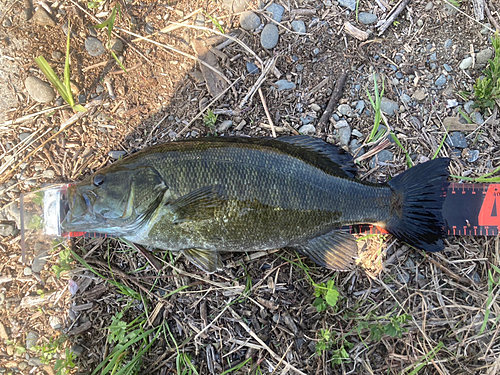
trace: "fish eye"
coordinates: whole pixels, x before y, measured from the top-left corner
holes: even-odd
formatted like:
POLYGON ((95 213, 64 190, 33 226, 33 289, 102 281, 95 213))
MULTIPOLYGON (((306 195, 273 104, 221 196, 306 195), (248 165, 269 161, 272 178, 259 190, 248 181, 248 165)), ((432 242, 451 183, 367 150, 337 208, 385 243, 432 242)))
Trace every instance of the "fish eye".
POLYGON ((99 174, 95 176, 93 180, 93 184, 96 186, 99 186, 103 184, 105 180, 104 175, 99 174))

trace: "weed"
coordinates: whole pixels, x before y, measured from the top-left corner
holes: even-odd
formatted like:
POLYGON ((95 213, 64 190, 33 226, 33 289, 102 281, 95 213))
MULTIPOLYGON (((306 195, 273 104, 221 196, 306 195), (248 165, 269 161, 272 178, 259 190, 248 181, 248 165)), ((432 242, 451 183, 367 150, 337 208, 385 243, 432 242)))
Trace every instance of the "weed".
POLYGON ((361 339, 361 332, 366 329, 370 332, 369 338, 374 341, 379 342, 385 334, 391 337, 402 337, 402 333, 407 330, 401 325, 411 320, 411 316, 407 314, 403 314, 398 316, 394 316, 389 318, 387 316, 383 317, 376 317, 374 321, 368 321, 368 320, 359 322, 356 327, 358 334, 361 339), (387 320, 388 318, 389 322, 381 322, 387 320))
POLYGON ((63 272, 70 271, 72 268, 72 264, 74 260, 71 255, 71 250, 67 247, 65 248, 59 252, 59 258, 58 263, 52 266, 52 269, 58 279, 59 278, 63 272))
POLYGON ((106 0, 92 0, 87 3, 87 7, 90 9, 96 9, 100 7, 105 1, 106 0))
POLYGON ((468 124, 472 124, 473 122, 471 118, 460 108, 458 108, 458 111, 461 116, 466 120, 468 124))
POLYGON ((217 121, 218 115, 215 115, 212 110, 208 109, 206 114, 204 117, 203 121, 205 126, 209 128, 210 132, 216 134, 215 125, 217 121))
POLYGON ((43 56, 35 57, 35 61, 43 73, 47 78, 56 88, 56 89, 64 100, 71 106, 73 110, 83 112, 87 111, 84 107, 79 104, 75 104, 75 103, 71 89, 70 78, 70 46, 71 26, 68 21, 67 43, 66 48, 66 53, 64 74, 63 83, 55 73, 43 56))
POLYGON ((329 306, 333 308, 336 307, 338 301, 339 295, 338 289, 334 284, 334 278, 328 280, 326 284, 322 283, 312 283, 315 289, 314 294, 316 298, 313 302, 313 306, 315 306, 319 312, 326 310, 329 306))
POLYGON ((210 16, 206 11, 205 14, 222 34, 226 33, 225 32, 224 30, 218 21, 218 20, 211 16, 210 16))
POLYGON ((475 101, 474 106, 481 109, 493 108, 497 100, 500 99, 500 37, 498 31, 492 38, 492 42, 494 50, 494 56, 493 60, 490 60, 488 65, 483 72, 485 76, 477 79, 474 85, 474 91, 475 101))
MULTIPOLYGON (((500 281, 494 278, 498 279, 498 276, 500 276, 500 269, 494 265, 490 264, 493 269, 493 273, 488 269, 488 297, 486 302, 486 306, 484 314, 484 319, 479 334, 482 334, 486 328, 491 310, 496 298, 497 294, 493 294, 493 289, 500 286, 500 281)), ((497 320, 498 322, 498 317, 497 320)))
MULTIPOLYGON (((422 359, 415 364, 416 365, 409 375, 414 375, 418 374, 421 369, 430 362, 431 362, 436 355, 443 346, 444 346, 443 342, 440 341, 430 352, 425 354, 422 359)), ((414 366, 412 364, 410 368, 414 366)))
POLYGON ((384 80, 382 78, 382 89, 380 93, 379 92, 378 84, 375 72, 373 75, 374 87, 374 99, 367 88, 366 92, 369 98, 371 104, 375 112, 374 126, 368 139, 366 143, 369 143, 373 141, 377 141, 379 139, 384 135, 385 135, 385 131, 379 133, 379 127, 382 120, 383 120, 381 108, 381 100, 383 96, 385 88, 384 80))
POLYGON ((450 175, 451 177, 468 181, 484 183, 500 183, 500 176, 490 177, 491 176, 495 174, 500 172, 500 166, 496 167, 493 171, 476 178, 458 176, 456 175, 450 175))
POLYGON ((459 8, 461 5, 462 1, 460 0, 447 0, 447 2, 454 6, 454 7, 459 8))
POLYGON ((328 330, 329 329, 320 329, 319 334, 319 339, 316 345, 316 353, 319 357, 324 351, 330 351, 331 354, 329 359, 332 365, 339 365, 349 361, 349 355, 347 350, 353 347, 353 344, 347 341, 343 337, 335 340, 336 333, 328 330))
POLYGON ((405 154, 405 157, 407 165, 410 169, 413 165, 412 161, 407 151, 402 145, 399 140, 393 132, 391 130, 390 134, 397 145, 402 149, 405 154))
MULTIPOLYGON (((35 346, 33 348, 38 354, 40 359, 43 364, 50 364, 51 361, 55 359, 55 355, 60 352, 68 341, 66 336, 60 336, 56 338, 52 338, 47 342, 41 345, 35 346)), ((75 363, 73 361, 73 354, 69 348, 65 348, 65 353, 64 358, 55 360, 54 369, 57 375, 65 375, 70 373, 71 369, 75 367, 75 363)))

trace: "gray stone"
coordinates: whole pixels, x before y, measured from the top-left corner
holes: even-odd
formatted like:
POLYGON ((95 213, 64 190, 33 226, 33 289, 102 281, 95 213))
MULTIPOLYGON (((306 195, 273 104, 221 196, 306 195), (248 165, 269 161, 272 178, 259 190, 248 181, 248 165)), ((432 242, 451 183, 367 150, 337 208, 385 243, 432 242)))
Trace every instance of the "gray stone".
POLYGON ((62 322, 60 318, 54 315, 53 315, 49 317, 49 323, 52 329, 56 330, 61 328, 62 326, 62 322))
POLYGON ((103 44, 99 39, 92 37, 87 37, 85 41, 85 48, 89 54, 90 55, 96 57, 94 56, 99 56, 105 52, 105 49, 103 44))
POLYGON ((118 38, 114 38, 110 40, 109 44, 109 48, 117 52, 119 52, 123 51, 123 42, 118 38))
POLYGON ((104 92, 104 87, 100 84, 99 83, 96 87, 96 93, 98 94, 102 94, 100 93, 104 92))
POLYGON ((300 119, 302 123, 302 125, 307 125, 313 122, 314 122, 315 118, 309 115, 305 115, 307 116, 301 116, 300 119))
POLYGON ((17 367, 19 368, 19 370, 23 371, 28 367, 28 363, 23 361, 19 363, 17 367))
POLYGON ((347 8, 352 11, 355 11, 356 7, 356 0, 339 0, 339 5, 340 5, 347 8))
POLYGON ((297 72, 301 72, 304 68, 305 67, 301 64, 297 64, 296 66, 296 70, 297 72))
POLYGON ((358 16, 358 20, 362 23, 366 25, 372 24, 377 22, 378 19, 376 15, 372 13, 362 12, 360 12, 358 16))
POLYGON ((126 151, 118 150, 108 151, 108 156, 112 158, 113 159, 118 159, 126 155, 126 151))
POLYGON ((432 62, 438 61, 437 60, 437 55, 435 51, 434 53, 433 53, 429 56, 429 60, 432 62))
POLYGON ((46 103, 50 102, 55 99, 56 94, 50 85, 36 77, 30 76, 25 79, 25 85, 26 89, 31 97, 36 101, 40 103, 46 103))
POLYGON ((51 179, 55 177, 55 172, 53 170, 49 169, 45 170, 42 174, 43 177, 47 179, 51 179))
POLYGON ((348 113, 352 111, 351 107, 347 104, 341 104, 340 106, 339 104, 338 111, 339 113, 344 116, 348 114, 348 113))
POLYGON ((0 224, 0 236, 6 237, 11 236, 14 232, 16 228, 15 227, 13 224, 0 224))
POLYGON ((154 33, 155 31, 154 25, 150 22, 147 22, 144 27, 144 31, 148 34, 150 35, 154 33))
POLYGON ((318 55, 320 53, 320 49, 319 48, 315 48, 313 51, 314 56, 315 55, 318 55))
POLYGON ((260 71, 257 65, 256 65, 252 62, 246 62, 246 67, 247 71, 251 74, 256 74, 260 71))
POLYGON ((19 138, 22 142, 23 141, 29 138, 32 134, 32 133, 27 132, 23 132, 19 134, 19 138))
POLYGON ((285 79, 283 79, 275 82, 273 83, 277 86, 277 90, 279 91, 286 90, 295 89, 295 83, 289 81, 285 79))
POLYGON ((29 350, 34 346, 36 346, 37 341, 39 337, 38 333, 37 333, 33 331, 29 331, 26 336, 26 349, 29 350))
POLYGON ((295 20, 291 22, 292 29, 296 32, 299 33, 306 33, 306 27, 304 21, 300 20, 295 20))
POLYGON ((62 59, 64 55, 63 54, 63 53, 57 50, 54 50, 51 55, 53 60, 58 61, 62 59))
POLYGON ((435 86, 439 87, 444 85, 445 83, 446 85, 447 80, 446 76, 443 74, 441 74, 435 82, 435 86))
POLYGON ((31 268, 29 267, 25 267, 23 271, 24 275, 27 276, 31 276, 33 272, 31 268))
POLYGON ((480 33, 484 35, 488 35, 491 31, 489 30, 492 29, 492 25, 489 23, 485 23, 480 31, 480 33))
POLYGON ((428 11, 432 10, 434 6, 435 5, 431 2, 428 2, 425 7, 425 10, 428 11))
POLYGON ((78 357, 82 355, 84 351, 84 348, 81 346, 76 344, 71 347, 71 352, 72 352, 74 357, 78 357))
POLYGON ((352 132, 352 136, 359 137, 357 138, 362 137, 363 137, 363 135, 359 130, 355 129, 353 129, 352 132))
POLYGON ((28 7, 24 9, 23 8, 22 16, 23 20, 28 21, 33 17, 33 9, 32 7, 28 7))
POLYGON ((391 100, 384 98, 382 98, 380 103, 380 107, 382 111, 383 112, 390 116, 394 116, 396 111, 399 109, 399 104, 391 100))
POLYGON ((489 49, 485 49, 476 54, 476 68, 477 66, 478 65, 485 65, 488 61, 490 59, 493 57, 493 50, 488 48, 489 49))
POLYGON ((350 152, 358 157, 364 154, 365 152, 363 146, 362 148, 362 143, 360 143, 357 139, 353 139, 350 143, 350 152))
POLYGON ((394 156, 393 153, 387 150, 383 150, 376 154, 370 161, 370 166, 371 168, 375 168, 378 164, 384 163, 392 161, 394 156))
POLYGON ((33 272, 37 273, 41 272, 44 268, 45 264, 47 263, 48 251, 46 250, 41 250, 33 260, 31 268, 33 272))
POLYGON ((397 275, 397 279, 403 284, 408 284, 410 281, 410 276, 406 271, 402 270, 401 269, 397 275))
POLYGON ((464 105, 464 110, 465 110, 467 114, 471 114, 473 110, 472 106, 474 105, 474 101, 471 100, 467 102, 464 105))
POLYGON ((260 26, 261 22, 260 17, 256 14, 254 12, 248 11, 244 11, 240 16, 240 27, 248 31, 252 31, 260 26))
POLYGON ((398 71, 397 73, 396 71, 395 77, 398 79, 403 79, 404 76, 402 75, 404 74, 398 71))
POLYGON ((42 366, 42 364, 43 364, 41 359, 37 357, 32 357, 28 360, 28 364, 29 366, 38 367, 42 366))
POLYGON ((365 107, 365 102, 363 100, 359 100, 356 105, 355 110, 358 113, 362 113, 365 107))
POLYGON ((413 97, 414 98, 419 101, 421 101, 425 99, 426 95, 426 93, 424 89, 419 89, 414 92, 413 97))
POLYGON ((272 15, 272 19, 277 22, 281 22, 281 20, 282 20, 285 8, 283 6, 276 3, 273 3, 267 7, 266 11, 270 12, 272 15))
POLYGON ((446 143, 452 147, 459 148, 466 148, 467 146, 467 141, 463 133, 459 132, 452 132, 446 139, 446 143))
MULTIPOLYGON (((338 137, 340 145, 345 146, 347 146, 349 143, 351 135, 351 127, 344 121, 346 125, 347 126, 340 127, 338 130, 338 137)), ((337 122, 336 126, 338 124, 337 122)))
POLYGON ((475 112, 474 111, 473 120, 476 124, 481 125, 485 122, 484 121, 482 114, 479 112, 475 112))
POLYGON ((39 6, 35 12, 33 16, 33 22, 37 24, 42 26, 55 27, 56 25, 55 21, 53 20, 49 14, 43 7, 39 6))
POLYGON ((452 39, 447 39, 444 43, 444 48, 448 49, 452 47, 453 42, 452 39))
POLYGON ((231 12, 238 13, 242 12, 246 9, 249 4, 246 0, 223 0, 222 2, 223 6, 231 12))
POLYGON ((468 162, 472 163, 478 160, 480 154, 479 150, 471 150, 469 151, 468 162))
POLYGON ((452 69, 450 65, 445 63, 444 65, 443 63, 443 67, 447 72, 451 72, 452 70, 452 69))
POLYGON ((200 27, 205 27, 205 23, 206 21, 205 17, 202 13, 198 13, 195 18, 194 25, 200 27))
POLYGON ((313 111, 318 112, 322 109, 321 108, 318 104, 314 103, 313 102, 310 106, 310 107, 313 111))
POLYGON ((229 120, 224 120, 218 125, 216 130, 217 130, 218 133, 222 133, 227 131, 233 124, 233 121, 229 120))
POLYGON ((266 49, 271 49, 275 47, 277 45, 279 37, 279 31, 276 25, 272 24, 267 24, 263 29, 261 33, 261 45, 266 49))
POLYGON ((311 136, 315 134, 316 130, 314 126, 309 124, 308 125, 304 125, 300 127, 298 131, 302 134, 311 136))
POLYGON ((460 69, 465 70, 471 67, 473 62, 473 61, 472 57, 468 57, 464 59, 463 59, 459 66, 460 69))
POLYGON ((401 100, 405 103, 409 103, 411 101, 411 97, 408 95, 404 93, 401 96, 401 100))

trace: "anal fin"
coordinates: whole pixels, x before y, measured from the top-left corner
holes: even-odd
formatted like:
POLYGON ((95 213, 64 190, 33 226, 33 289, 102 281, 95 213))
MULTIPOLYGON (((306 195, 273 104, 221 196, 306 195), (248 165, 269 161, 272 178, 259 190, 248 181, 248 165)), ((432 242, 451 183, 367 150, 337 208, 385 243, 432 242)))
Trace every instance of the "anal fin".
POLYGON ((301 243, 290 246, 296 249, 303 254, 308 256, 312 260, 319 265, 333 270, 344 271, 351 269, 353 264, 353 260, 357 257, 358 253, 357 244, 354 237, 350 234, 341 230, 335 230, 326 234, 306 241, 301 243))
POLYGON ((213 273, 222 268, 222 263, 219 255, 217 251, 202 249, 185 249, 181 251, 191 262, 204 271, 208 273, 213 273))

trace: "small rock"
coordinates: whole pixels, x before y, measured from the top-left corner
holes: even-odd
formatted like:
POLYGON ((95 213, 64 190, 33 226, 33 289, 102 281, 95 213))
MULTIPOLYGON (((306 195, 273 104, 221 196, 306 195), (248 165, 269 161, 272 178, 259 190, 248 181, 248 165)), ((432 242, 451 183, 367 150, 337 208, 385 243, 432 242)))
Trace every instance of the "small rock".
POLYGON ((409 103, 411 101, 411 97, 408 95, 404 93, 401 96, 401 100, 405 103, 409 103))
POLYGON ((29 267, 25 267, 23 272, 25 276, 31 276, 33 272, 31 268, 29 267))
POLYGON ((261 33, 261 45, 266 49, 271 49, 275 47, 277 45, 279 37, 279 31, 277 27, 273 24, 267 24, 263 29, 261 33))
POLYGON ((444 85, 447 81, 447 79, 445 75, 443 74, 441 74, 437 80, 436 78, 435 85, 437 87, 439 87, 444 85))
POLYGON ((117 52, 119 52, 123 51, 123 42, 118 38, 115 38, 111 39, 108 46, 109 46, 109 48, 117 52))
POLYGON ((252 62, 246 62, 246 67, 247 71, 251 74, 258 74, 260 70, 259 71, 259 67, 252 62))
POLYGON ((402 75, 404 74, 398 71, 397 73, 396 71, 395 77, 398 79, 403 79, 404 76, 402 75))
POLYGON ((28 360, 28 364, 29 366, 38 367, 42 366, 42 362, 40 358, 36 357, 32 357, 28 360))
POLYGON ((477 65, 485 65, 488 61, 490 59, 493 57, 493 50, 488 48, 489 49, 485 49, 476 54, 476 67, 477 69, 477 65))
POLYGON ((452 69, 450 65, 445 63, 444 65, 443 63, 443 67, 447 72, 451 72, 452 70, 452 69))
POLYGON ((60 318, 54 315, 49 317, 49 323, 52 328, 52 329, 56 330, 61 328, 62 327, 62 323, 60 318))
POLYGON ((339 104, 338 111, 339 113, 344 116, 348 114, 348 113, 352 111, 351 107, 347 104, 341 104, 340 106, 339 104))
POLYGON ((6 237, 10 236, 14 233, 15 229, 15 226, 12 224, 0 224, 0 236, 6 237))
POLYGON ((33 16, 33 8, 31 6, 24 9, 23 10, 22 17, 25 21, 29 21, 33 16))
POLYGON ((144 27, 144 31, 148 34, 150 35, 154 33, 155 31, 154 25, 150 22, 147 22, 144 27))
POLYGON ((47 250, 41 250, 36 256, 33 260, 31 268, 34 273, 38 273, 42 271, 44 267, 47 262, 48 252, 47 250))
POLYGON ((306 125, 312 123, 315 119, 314 117, 307 115, 305 116, 301 116, 300 119, 303 125, 306 125))
POLYGON ((297 72, 301 72, 304 68, 305 67, 301 64, 297 64, 296 66, 296 70, 297 72))
POLYGON ((4 325, 0 321, 0 339, 4 341, 9 339, 9 336, 4 325))
POLYGON ((50 179, 54 178, 55 174, 54 170, 48 169, 46 170, 42 173, 42 177, 47 178, 45 179, 50 179))
POLYGON ((340 5, 347 8, 352 11, 355 11, 356 7, 356 0, 339 0, 339 5, 340 5))
POLYGON ((478 160, 480 152, 478 151, 480 150, 471 150, 469 151, 468 162, 472 163, 478 160))
POLYGON ((429 56, 429 60, 432 62, 438 61, 437 60, 437 55, 435 51, 434 53, 433 53, 429 56))
POLYGON ((467 146, 467 142, 465 137, 463 133, 459 132, 452 132, 446 139, 446 143, 450 145, 451 147, 460 148, 466 148, 467 146))
POLYGON ((196 16, 194 23, 194 25, 200 27, 204 27, 205 25, 205 21, 206 21, 205 17, 202 13, 198 13, 196 16))
POLYGON ((474 101, 471 100, 467 102, 464 105, 464 110, 465 110, 467 114, 471 114, 473 110, 474 101))
POLYGON ((473 120, 476 124, 481 125, 484 123, 484 120, 480 112, 474 112, 473 119, 473 120))
POLYGON ((103 43, 98 39, 94 37, 87 37, 85 41, 85 48, 90 55, 96 57, 94 56, 99 56, 105 52, 105 49, 103 43))
POLYGON ((222 2, 223 6, 231 12, 238 13, 242 12, 246 9, 249 4, 246 0, 223 0, 222 2))
POLYGON ((300 134, 307 135, 311 136, 315 134, 316 130, 314 126, 309 124, 308 125, 304 125, 300 127, 298 131, 299 131, 300 134))
POLYGON ((126 155, 126 151, 118 150, 114 151, 109 151, 107 155, 113 159, 118 159, 126 155))
POLYGON ((74 357, 78 357, 82 355, 84 351, 84 348, 81 346, 76 344, 71 347, 71 352, 72 352, 74 357))
POLYGON ((357 138, 363 137, 363 135, 359 130, 355 129, 353 129, 352 132, 352 136, 359 137, 357 138))
POLYGON ((346 123, 347 126, 342 127, 338 129, 338 136, 339 142, 341 146, 347 146, 349 143, 351 135, 351 127, 346 123))
POLYGON ((444 43, 444 48, 448 49, 452 47, 453 42, 452 39, 447 39, 444 43))
POLYGON ((219 125, 216 130, 217 130, 218 133, 222 133, 227 131, 233 124, 233 121, 229 120, 224 120, 219 125))
POLYGON ((267 7, 266 11, 270 12, 272 15, 272 19, 275 21, 279 23, 282 20, 285 8, 283 6, 276 3, 273 3, 267 7))
POLYGON ((318 112, 322 109, 321 108, 318 104, 314 103, 313 102, 310 106, 310 107, 313 111, 318 112))
POLYGON ((410 281, 410 276, 406 271, 400 270, 400 271, 397 275, 397 279, 403 284, 408 284, 410 281))
POLYGON ((33 22, 39 25, 44 26, 55 27, 56 25, 55 21, 53 20, 49 14, 43 7, 39 6, 35 12, 33 16, 33 22))
POLYGON ((318 55, 320 53, 320 49, 319 48, 315 48, 313 51, 314 56, 315 55, 318 55))
POLYGON ((428 2, 425 7, 425 10, 428 11, 432 10, 434 6, 435 5, 431 2, 428 2))
POLYGON ((17 367, 18 367, 19 370, 23 371, 28 367, 28 363, 23 361, 19 363, 17 367))
POLYGON ((279 80, 273 83, 277 86, 277 90, 279 91, 286 90, 295 89, 295 83, 289 81, 285 79, 281 80, 279 80))
POLYGON ((352 139, 354 140, 351 140, 349 148, 350 148, 350 152, 358 157, 364 154, 365 152, 363 148, 362 147, 362 143, 361 143, 356 139, 352 139))
POLYGON ((248 31, 252 31, 260 26, 261 22, 260 17, 256 14, 254 12, 248 11, 244 11, 240 16, 240 27, 248 31))
POLYGON ((383 150, 376 154, 370 161, 370 166, 371 168, 375 168, 378 164, 384 163, 392 161, 394 156, 393 153, 387 150, 383 150))
POLYGON ((362 12, 360 12, 358 16, 358 20, 362 23, 366 25, 372 24, 377 22, 378 19, 376 15, 372 13, 362 12))
POLYGON ((306 33, 306 27, 304 21, 300 20, 295 20, 291 22, 292 29, 296 32, 299 33, 306 33))
POLYGON ((356 105, 355 110, 358 113, 362 113, 365 107, 365 102, 363 100, 359 100, 356 105))
POLYGON ((420 101, 424 100, 427 95, 426 94, 425 90, 421 89, 417 89, 412 96, 414 96, 412 97, 418 101, 420 101))
POLYGON ((492 25, 489 23, 485 23, 480 31, 480 33, 484 35, 488 35, 491 31, 489 30, 492 29, 492 25))
POLYGON ((40 103, 45 103, 50 102, 55 99, 56 94, 50 85, 36 77, 30 76, 25 79, 25 85, 26 89, 31 97, 36 101, 40 103))
POLYGON ((382 98, 380 103, 380 107, 382 111, 383 112, 390 116, 394 116, 396 111, 399 110, 399 104, 391 100, 384 98, 382 98))
POLYGON ((35 346, 39 337, 39 336, 36 332, 32 331, 29 331, 26 336, 26 349, 29 350, 34 346, 35 346))
POLYGON ((473 62, 473 61, 472 57, 468 57, 464 59, 463 59, 459 66, 460 69, 465 70, 471 67, 473 62))
POLYGON ((99 83, 96 87, 96 93, 98 94, 102 94, 100 93, 104 92, 104 87, 100 84, 99 83))

